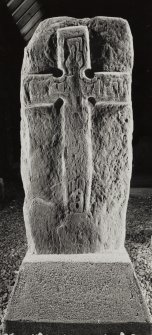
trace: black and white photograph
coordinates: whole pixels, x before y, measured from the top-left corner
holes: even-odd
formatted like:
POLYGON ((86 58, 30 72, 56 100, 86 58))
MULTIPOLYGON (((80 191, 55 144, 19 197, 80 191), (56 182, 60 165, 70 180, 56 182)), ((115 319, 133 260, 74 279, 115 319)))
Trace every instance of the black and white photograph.
POLYGON ((134 0, 96 0, 92 1, 68 0, 0 0, 0 335, 152 335, 152 1, 141 2, 134 0))

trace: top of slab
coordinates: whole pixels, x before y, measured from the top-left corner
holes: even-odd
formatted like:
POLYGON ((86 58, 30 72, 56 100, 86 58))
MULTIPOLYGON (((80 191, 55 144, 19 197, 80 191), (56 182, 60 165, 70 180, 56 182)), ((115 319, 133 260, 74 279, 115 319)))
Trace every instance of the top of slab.
POLYGON ((133 44, 132 37, 129 25, 127 21, 121 18, 116 18, 104 17, 98 16, 100 17, 79 19, 68 17, 59 17, 47 19, 40 23, 28 45, 25 49, 25 52, 22 70, 23 75, 30 73, 53 73, 53 68, 57 68, 57 30, 60 28, 75 26, 87 26, 89 35, 90 46, 91 66, 94 72, 131 72, 133 65, 133 44))
POLYGON ((38 255, 27 253, 23 261, 23 263, 30 263, 45 262, 70 263, 99 263, 127 263, 129 264, 131 262, 128 253, 127 253, 125 248, 122 249, 118 251, 117 251, 98 253, 77 254, 42 254, 38 255))

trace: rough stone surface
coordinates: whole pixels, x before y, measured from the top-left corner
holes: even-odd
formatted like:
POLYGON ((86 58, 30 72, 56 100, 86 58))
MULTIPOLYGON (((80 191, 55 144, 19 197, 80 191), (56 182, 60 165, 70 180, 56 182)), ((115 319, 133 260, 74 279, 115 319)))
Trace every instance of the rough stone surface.
POLYGON ((67 26, 78 26, 82 25, 87 27, 89 31, 91 61, 91 65, 94 71, 101 72, 99 71, 118 72, 130 72, 133 64, 133 50, 130 29, 126 20, 119 18, 99 17, 101 16, 90 19, 89 18, 79 19, 68 17, 59 17, 47 19, 40 23, 26 49, 25 55, 25 59, 22 70, 23 74, 34 73, 50 73, 53 68, 58 68, 57 59, 57 37, 56 32, 58 28, 63 28, 67 26))
POLYGON ((25 51, 22 70, 21 89, 22 116, 21 127, 22 157, 21 162, 22 176, 25 192, 24 215, 30 253, 75 253, 98 252, 107 249, 120 249, 124 244, 126 211, 128 199, 131 173, 132 157, 131 143, 132 139, 131 75, 133 60, 133 53, 132 38, 127 21, 115 18, 98 17, 91 19, 78 19, 66 17, 47 19, 40 24, 25 51))
POLYGON ((117 334, 116 331, 123 331, 128 334, 134 333, 137 335, 150 334, 150 328, 148 312, 144 302, 130 262, 127 253, 122 251, 122 254, 113 252, 105 255, 97 254, 92 254, 90 259, 89 255, 52 255, 38 255, 26 257, 20 270, 19 280, 15 286, 14 293, 8 307, 6 318, 6 331, 24 334, 23 330, 30 334, 27 330, 30 324, 30 330, 32 334, 34 330, 41 331, 44 335, 47 329, 51 334, 58 330, 60 334, 73 334, 80 328, 78 333, 88 332, 92 334, 92 327, 94 324, 94 329, 93 333, 102 334, 117 334))
POLYGON ((126 20, 100 17, 92 19, 76 19, 63 17, 46 20, 40 25, 26 49, 22 70, 21 103, 22 175, 25 192, 24 215, 29 246, 28 253, 20 269, 18 278, 7 311, 4 324, 6 332, 12 332, 16 335, 27 335, 38 332, 63 335, 88 334, 115 334, 119 332, 150 335, 150 318, 129 258, 124 248, 126 210, 129 193, 132 159, 132 114, 131 97, 132 45, 132 37, 126 20))

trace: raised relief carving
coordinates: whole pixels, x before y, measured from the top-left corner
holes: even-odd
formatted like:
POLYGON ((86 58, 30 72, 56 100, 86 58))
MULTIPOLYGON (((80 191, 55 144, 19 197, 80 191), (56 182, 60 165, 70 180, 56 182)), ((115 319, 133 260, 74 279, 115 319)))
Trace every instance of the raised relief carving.
POLYGON ((85 179, 83 178, 79 178, 75 181, 73 181, 69 182, 68 189, 69 199, 68 208, 69 206, 69 211, 75 213, 80 213, 84 211, 85 192, 85 179))
MULTIPOLYGON (((51 74, 28 74, 24 80, 23 90, 21 96, 23 105, 27 108, 40 107, 51 108, 53 115, 54 111, 52 107, 57 101, 61 100, 63 105, 59 107, 61 118, 61 123, 59 124, 61 135, 59 140, 61 151, 58 157, 59 175, 59 195, 60 205, 63 209, 63 214, 60 222, 56 219, 54 226, 55 232, 53 233, 59 241, 59 248, 58 252, 66 253, 89 252, 93 250, 97 250, 99 242, 102 241, 101 234, 107 229, 113 228, 105 228, 106 223, 103 223, 104 229, 98 227, 102 220, 97 220, 104 208, 101 200, 95 205, 96 210, 92 212, 92 192, 96 193, 95 198, 101 191, 100 187, 102 176, 106 170, 105 152, 114 151, 109 148, 111 136, 109 129, 114 135, 117 133, 121 134, 122 130, 115 129, 121 126, 113 121, 113 113, 110 114, 110 107, 104 107, 102 112, 102 104, 110 105, 123 104, 127 104, 130 98, 130 74, 118 72, 95 72, 92 77, 87 77, 87 70, 91 68, 89 38, 88 27, 79 25, 71 27, 59 28, 57 31, 57 63, 61 76, 56 77, 51 74), (94 118, 93 113, 99 116, 94 118), (96 181, 92 184, 92 178, 96 181), (111 123, 108 127, 109 119, 111 123), (96 124, 93 120, 97 119, 96 124)), ((110 166, 105 180, 109 181, 110 177, 110 166)), ((103 221, 106 216, 106 213, 102 213, 103 221)), ((52 177, 51 181, 53 181, 53 170, 55 166, 52 170, 52 177)), ((39 245, 39 241, 34 240, 36 244, 39 245)), ((108 153, 106 159, 110 159, 108 153)), ((56 204, 54 208, 59 208, 56 204)), ((57 218, 57 213, 53 216, 57 218)), ((47 226, 49 221, 47 216, 47 226)), ((51 189, 55 186, 52 184, 51 189)))
POLYGON ((75 38, 67 39, 68 55, 66 60, 65 61, 65 66, 67 70, 68 75, 73 75, 77 72, 77 68, 81 69, 82 68, 84 64, 84 60, 83 49, 82 44, 83 42, 81 37, 77 37, 75 38))

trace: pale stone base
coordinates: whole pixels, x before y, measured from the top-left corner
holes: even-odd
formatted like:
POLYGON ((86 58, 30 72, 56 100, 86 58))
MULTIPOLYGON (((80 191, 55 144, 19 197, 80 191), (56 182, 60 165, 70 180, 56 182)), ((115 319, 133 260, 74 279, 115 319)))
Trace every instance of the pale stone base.
POLYGON ((4 322, 5 332, 9 333, 13 332, 17 335, 27 335, 36 334, 41 331, 44 335, 48 334, 55 335, 76 335, 80 334, 87 335, 119 334, 123 331, 125 334, 146 335, 152 334, 150 330, 151 326, 150 317, 139 287, 130 259, 125 249, 117 252, 102 254, 60 255, 38 255, 26 256, 20 269, 18 279, 13 291, 8 307, 4 322))

